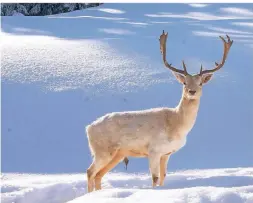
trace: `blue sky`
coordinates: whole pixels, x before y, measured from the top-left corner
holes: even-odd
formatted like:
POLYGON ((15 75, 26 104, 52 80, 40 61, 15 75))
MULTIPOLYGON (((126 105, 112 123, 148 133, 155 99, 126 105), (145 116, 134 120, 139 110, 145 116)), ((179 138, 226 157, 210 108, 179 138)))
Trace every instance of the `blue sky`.
MULTIPOLYGON (((253 48, 253 4, 208 4, 200 6, 195 4, 105 4, 99 7, 47 17, 2 17, 2 89, 2 171, 8 172, 60 173, 65 172, 85 172, 91 161, 84 129, 86 125, 105 113, 117 111, 137 110, 162 106, 175 107, 181 97, 181 85, 176 82, 169 70, 164 67, 160 55, 158 39, 163 29, 169 33, 167 45, 167 61, 181 68, 181 61, 184 59, 190 73, 198 72, 201 63, 207 68, 212 68, 215 61, 219 61, 222 56, 222 43, 218 36, 228 34, 234 41, 225 66, 218 72, 210 83, 204 87, 199 114, 195 126, 188 136, 186 146, 173 156, 168 165, 168 171, 193 168, 211 168, 252 166, 253 162, 252 145, 253 141, 252 132, 252 106, 253 96, 250 90, 252 86, 253 48)), ((147 159, 130 159, 129 172, 148 171, 147 159)), ((114 170, 123 171, 125 167, 121 164, 114 170)))

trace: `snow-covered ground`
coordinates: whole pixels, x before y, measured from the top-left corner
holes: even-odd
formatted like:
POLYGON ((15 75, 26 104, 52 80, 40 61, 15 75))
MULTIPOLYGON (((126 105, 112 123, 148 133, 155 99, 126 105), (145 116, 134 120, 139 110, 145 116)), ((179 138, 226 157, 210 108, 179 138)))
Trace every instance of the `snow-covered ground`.
POLYGON ((213 202, 218 203, 253 203, 253 168, 229 168, 225 169, 191 170, 171 172, 167 174, 165 185, 154 189, 151 186, 151 179, 149 174, 110 173, 105 176, 102 184, 103 190, 86 194, 86 174, 64 174, 50 175, 28 174, 2 174, 2 203, 46 203, 61 203, 65 202, 74 203, 90 203, 94 202, 99 203, 126 202, 131 203, 135 202, 142 203, 152 203, 158 201, 162 203, 209 203, 213 202))
MULTIPOLYGON (((2 122, 2 171, 7 172, 42 173, 82 173, 90 166, 91 159, 84 127, 104 114, 115 111, 139 110, 163 106, 172 107, 176 106, 180 99, 182 86, 175 79, 169 70, 164 67, 159 49, 158 38, 163 29, 169 32, 167 59, 176 66, 181 68, 181 59, 185 60, 189 72, 198 73, 201 62, 205 69, 213 67, 214 61, 219 61, 222 55, 222 43, 218 36, 229 34, 234 41, 225 65, 204 88, 196 124, 187 137, 187 145, 172 157, 169 164, 172 170, 237 167, 248 167, 253 165, 252 138, 253 128, 252 124, 253 114, 250 110, 253 102, 253 94, 249 89, 252 85, 252 47, 247 45, 253 44, 252 33, 252 6, 213 4, 201 6, 182 4, 153 4, 105 4, 100 7, 53 16, 35 17, 3 17, 1 31, 2 122), (167 11, 165 16, 158 13, 167 11), (199 20, 195 19, 200 16, 204 17, 199 20), (239 159, 230 157, 244 157, 239 159), (177 15, 182 12, 186 15, 177 15), (208 32, 211 36, 204 33, 208 32)), ((132 166, 128 169, 132 172, 147 172, 147 159, 131 159, 132 166)), ((115 168, 119 171, 125 168, 120 166, 115 168)))
POLYGON ((58 15, 32 18, 28 17, 2 17, 1 22, 1 85, 2 115, 1 144, 2 172, 2 201, 10 203, 60 203, 74 200, 74 202, 156 202, 185 202, 248 203, 252 202, 253 185, 252 174, 253 158, 252 148, 253 138, 252 111, 253 97, 252 86, 253 4, 201 4, 105 4, 100 7, 58 15), (163 106, 174 107, 179 101, 182 89, 181 84, 177 83, 169 70, 164 67, 159 49, 158 38, 162 30, 169 31, 167 55, 168 61, 178 67, 182 67, 181 62, 183 58, 190 73, 198 73, 201 62, 205 69, 212 68, 215 61, 219 61, 222 55, 222 43, 218 36, 228 34, 234 41, 225 65, 204 88, 196 124, 187 137, 187 144, 178 152, 173 155, 169 161, 168 174, 164 188, 150 189, 151 181, 148 171, 147 159, 135 159, 131 157, 127 175, 121 163, 103 181, 104 190, 86 195, 86 177, 84 173, 92 162, 85 133, 85 127, 98 117, 110 112, 119 111, 139 110, 163 106), (221 168, 216 170, 205 170, 209 168, 221 168))

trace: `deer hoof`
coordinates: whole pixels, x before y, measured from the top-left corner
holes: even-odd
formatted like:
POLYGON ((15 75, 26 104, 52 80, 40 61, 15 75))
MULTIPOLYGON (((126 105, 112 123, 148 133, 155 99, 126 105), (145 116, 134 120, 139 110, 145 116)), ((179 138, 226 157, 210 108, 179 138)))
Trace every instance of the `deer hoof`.
POLYGON ((158 181, 158 177, 154 176, 152 176, 153 187, 157 186, 158 181))

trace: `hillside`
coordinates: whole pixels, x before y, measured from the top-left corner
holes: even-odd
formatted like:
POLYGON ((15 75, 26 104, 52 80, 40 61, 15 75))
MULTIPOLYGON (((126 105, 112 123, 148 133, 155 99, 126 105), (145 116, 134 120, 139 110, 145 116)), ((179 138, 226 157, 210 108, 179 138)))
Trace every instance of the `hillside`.
POLYGON ((97 7, 54 15, 37 17, 3 16, 1 20, 1 129, 1 165, 3 184, 2 196, 5 202, 38 203, 53 202, 57 203, 70 201, 78 197, 75 201, 96 201, 100 198, 110 202, 117 202, 121 200, 126 202, 149 201, 154 202, 151 195, 158 200, 170 202, 210 202, 223 203, 252 202, 252 176, 253 156, 252 149, 253 115, 252 73, 253 62, 252 58, 253 38, 252 22, 253 4, 104 4, 97 7), (177 82, 173 74, 164 66, 159 48, 158 38, 163 30, 168 31, 167 52, 167 61, 180 69, 184 60, 190 74, 199 73, 201 64, 206 69, 212 69, 215 61, 220 62, 223 52, 222 42, 219 37, 228 34, 234 42, 223 68, 215 73, 211 81, 203 87, 203 92, 195 125, 188 135, 186 145, 170 157, 168 165, 168 175, 165 188, 151 190, 148 162, 145 158, 131 158, 126 172, 123 162, 113 169, 111 174, 105 178, 104 185, 108 190, 86 195, 86 171, 92 161, 85 131, 85 127, 100 116, 112 112, 139 110, 160 107, 175 107, 180 100, 182 93, 182 85, 177 82))

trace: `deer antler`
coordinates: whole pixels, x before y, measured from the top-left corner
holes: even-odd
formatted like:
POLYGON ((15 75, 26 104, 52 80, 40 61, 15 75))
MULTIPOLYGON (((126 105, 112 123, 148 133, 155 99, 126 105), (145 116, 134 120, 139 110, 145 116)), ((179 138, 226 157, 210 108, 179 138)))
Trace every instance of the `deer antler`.
POLYGON ((202 67, 201 65, 201 69, 199 75, 207 74, 208 73, 212 73, 220 69, 224 65, 229 51, 231 46, 232 46, 233 42, 227 34, 226 36, 228 40, 227 42, 223 37, 219 36, 220 38, 223 42, 224 46, 224 50, 223 57, 221 63, 219 63, 215 62, 216 67, 214 69, 208 70, 204 70, 203 72, 202 67))
POLYGON ((164 63, 166 67, 175 72, 180 73, 184 75, 188 75, 184 61, 182 61, 184 70, 181 70, 176 68, 171 65, 173 64, 169 64, 166 59, 166 40, 167 42, 168 31, 166 34, 163 29, 163 32, 159 39, 160 43, 160 50, 162 54, 164 63))

